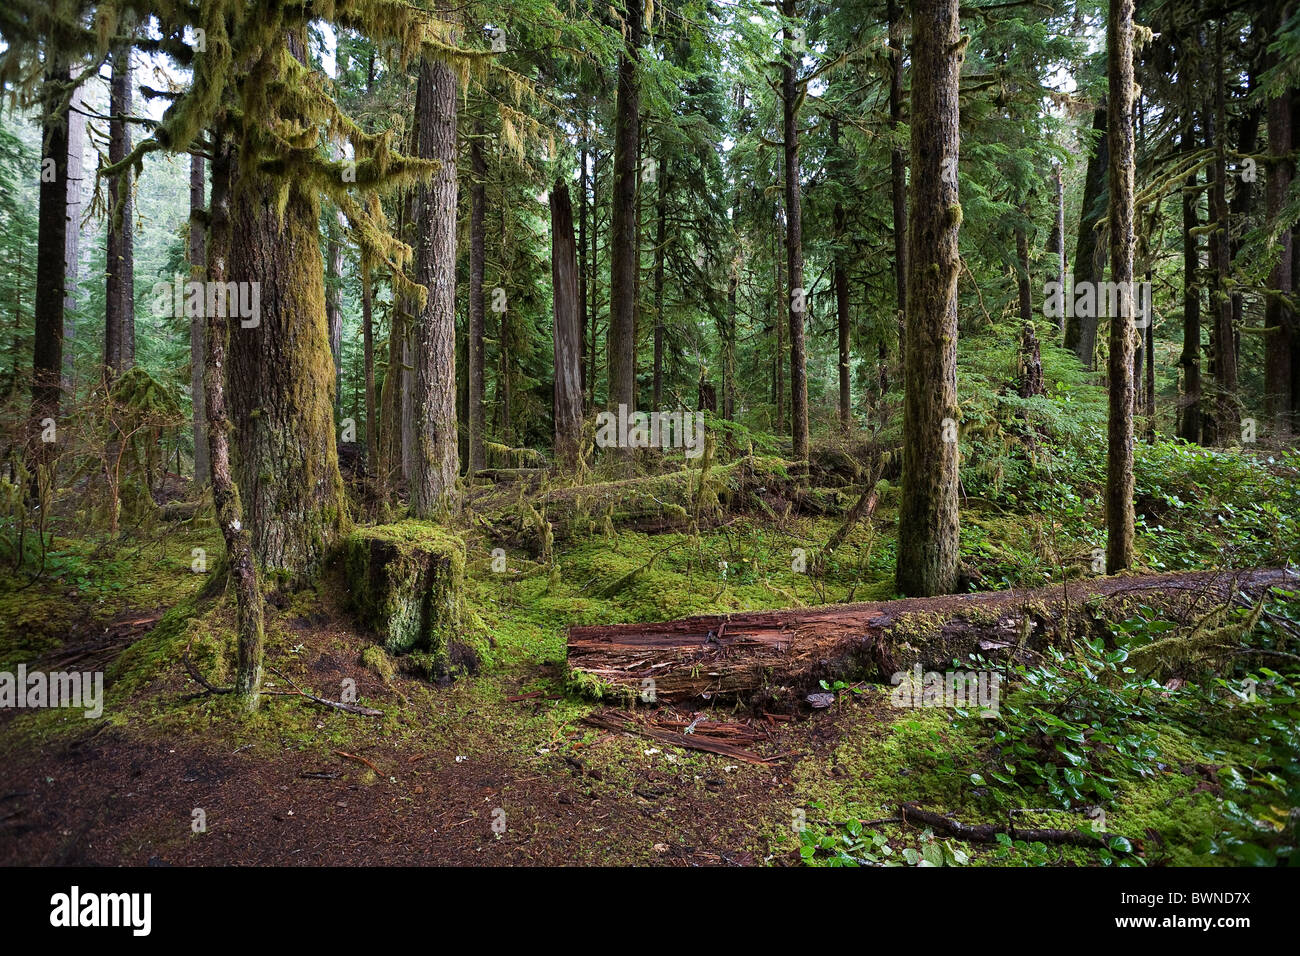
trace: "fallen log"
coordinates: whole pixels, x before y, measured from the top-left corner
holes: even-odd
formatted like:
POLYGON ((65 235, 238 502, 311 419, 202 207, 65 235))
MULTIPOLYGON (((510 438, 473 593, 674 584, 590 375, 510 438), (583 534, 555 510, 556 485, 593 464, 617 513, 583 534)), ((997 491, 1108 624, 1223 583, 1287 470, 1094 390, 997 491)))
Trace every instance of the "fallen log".
POLYGON ((566 641, 571 685, 599 699, 702 706, 703 702, 742 701, 766 711, 792 711, 823 680, 877 680, 883 682, 920 664, 923 670, 944 670, 976 653, 988 660, 1027 659, 1064 639, 1104 631, 1108 622, 1124 620, 1141 603, 1169 621, 1190 625, 1210 608, 1240 592, 1257 597, 1273 586, 1296 587, 1298 576, 1283 569, 1178 573, 1079 580, 1038 590, 1017 590, 697 617, 657 623, 570 627, 566 641))
POLYGON ((765 757, 720 738, 724 736, 756 742, 760 737, 744 728, 723 724, 715 724, 714 734, 697 729, 690 733, 680 733, 647 723, 640 722, 628 715, 612 711, 592 713, 584 718, 583 722, 596 728, 633 734, 670 746, 722 755, 749 764, 764 765, 779 761, 779 757, 765 757))

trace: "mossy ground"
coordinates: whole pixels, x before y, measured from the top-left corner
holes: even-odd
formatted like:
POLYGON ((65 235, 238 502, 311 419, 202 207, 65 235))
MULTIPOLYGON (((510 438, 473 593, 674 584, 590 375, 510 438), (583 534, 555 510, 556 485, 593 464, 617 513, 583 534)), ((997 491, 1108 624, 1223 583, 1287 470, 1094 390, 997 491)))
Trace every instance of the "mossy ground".
MULTIPOLYGON (((843 690, 832 710, 775 727, 763 752, 783 758, 763 767, 594 730, 580 721, 594 706, 565 685, 565 627, 892 597, 892 508, 886 505, 838 551, 819 580, 797 570, 797 548, 811 554, 838 526, 837 519, 736 519, 704 531, 594 533, 571 541, 546 562, 508 551, 494 566, 494 542, 469 534, 464 561, 466 615, 489 639, 493 666, 444 686, 427 682, 364 636, 347 613, 342 569, 336 566, 311 590, 268 595, 266 649, 268 692, 305 691, 336 700, 353 681, 360 703, 384 711, 380 719, 317 708, 301 697, 271 695, 253 715, 241 713, 229 696, 202 695, 182 664, 183 654, 215 685, 230 682, 234 663, 232 598, 190 567, 194 547, 219 556, 221 542, 210 529, 167 528, 150 540, 107 549, 60 539, 61 573, 33 584, 0 575, 0 663, 32 662, 125 614, 164 613, 152 631, 122 649, 108 667, 104 729, 61 711, 20 712, 0 722, 0 755, 33 779, 60 778, 57 757, 92 732, 125 753, 157 753, 157 760, 207 761, 225 768, 209 802, 267 801, 284 789, 301 805, 329 809, 325 786, 370 792, 365 801, 396 815, 381 862, 422 860, 413 847, 421 825, 437 831, 444 859, 567 862, 796 862, 801 841, 790 825, 799 809, 813 833, 833 836, 845 821, 892 818, 900 802, 915 801, 971 822, 987 822, 1019 799, 971 781, 995 721, 972 724, 945 710, 900 710, 890 706, 886 688, 843 690), (458 809, 467 828, 452 830, 429 802, 458 809), (303 784, 298 775, 324 770, 343 774, 342 782, 303 784), (511 819, 504 836, 489 830, 489 816, 503 806, 511 819), (269 792, 230 794, 239 780, 259 781, 269 792), (367 758, 374 770, 339 752, 367 758)), ((1215 860, 1192 849, 1219 828, 1220 794, 1206 778, 1180 768, 1225 762, 1223 742, 1190 731, 1157 739, 1165 769, 1119 786, 1109 820, 1111 831, 1140 837, 1150 862, 1201 865, 1215 860)), ((177 807, 178 824, 160 826, 155 813, 125 816, 109 862, 142 862, 141 853, 205 862, 266 860, 267 849, 246 849, 233 835, 205 843, 188 829, 188 807, 177 807)), ((1096 863, 1086 849, 1015 850, 999 858, 991 847, 964 846, 972 863, 1096 863)), ((1023 551, 1023 527, 987 511, 969 523, 991 547, 1023 551)), ((920 845, 917 830, 880 823, 893 851, 920 845)), ((292 824, 272 813, 271 830, 292 824)))

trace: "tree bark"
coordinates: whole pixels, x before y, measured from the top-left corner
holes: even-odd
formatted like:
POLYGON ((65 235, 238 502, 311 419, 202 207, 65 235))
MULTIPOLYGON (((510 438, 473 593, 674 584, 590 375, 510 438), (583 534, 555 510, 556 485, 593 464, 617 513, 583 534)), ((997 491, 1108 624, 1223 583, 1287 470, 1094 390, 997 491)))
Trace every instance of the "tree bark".
MULTIPOLYGON (((209 317, 204 373, 204 392, 207 398, 208 438, 214 508, 225 546, 229 578, 234 587, 237 610, 237 661, 236 690, 250 710, 257 706, 260 692, 263 650, 262 603, 251 528, 245 527, 239 489, 233 478, 229 450, 230 419, 227 408, 225 384, 227 343, 230 337, 230 322, 225 315, 215 314, 209 317)), ((206 273, 209 281, 222 284, 227 280, 231 249, 230 196, 232 153, 230 143, 218 130, 213 135, 212 188, 206 273)))
MULTIPOLYGON (((194 485, 199 488, 206 486, 210 479, 210 457, 207 437, 204 386, 204 372, 206 365, 206 319, 202 315, 190 317, 190 328, 192 423, 194 447, 194 485)), ((205 246, 205 158, 197 150, 191 154, 190 173, 190 229, 188 254, 192 279, 201 282, 206 279, 207 258, 205 246)))
MULTIPOLYGON (((1294 163, 1290 158, 1294 136, 1292 123, 1293 91, 1289 89, 1268 102, 1267 113, 1269 161, 1266 190, 1266 214, 1269 226, 1279 228, 1277 258, 1270 272, 1265 310, 1265 409, 1276 438, 1286 440, 1298 425, 1292 416, 1295 383, 1292 378, 1293 356, 1300 336, 1295 313, 1288 306, 1287 299, 1293 296, 1295 288, 1292 251, 1294 240, 1292 224, 1280 222, 1294 174, 1294 163)), ((1274 24, 1277 29, 1288 20, 1294 5, 1288 4, 1275 15, 1274 24)), ((1278 56, 1272 55, 1269 63, 1276 65, 1278 56)))
POLYGON ((58 420, 61 401, 61 377, 63 364, 66 275, 68 128, 68 112, 62 101, 68 80, 68 64, 52 54, 44 76, 42 127, 43 156, 39 195, 36 283, 34 298, 34 333, 32 399, 32 419, 29 430, 35 460, 41 463, 51 461, 54 444, 41 441, 45 419, 58 420))
MULTIPOLYGON (((624 6, 625 46, 619 62, 617 88, 613 194, 612 198, 610 320, 608 335, 609 381, 608 408, 616 413, 621 404, 631 413, 636 403, 636 342, 635 313, 638 265, 638 224, 636 214, 637 182, 637 162, 640 138, 640 93, 637 73, 643 29, 643 5, 641 0, 627 0, 624 6)), ((626 464, 631 464, 629 449, 620 454, 626 464)))
MULTIPOLYGON (((105 366, 110 381, 132 367, 134 358, 133 212, 131 170, 126 169, 110 180, 108 188, 109 211, 106 244, 105 366)), ((132 109, 130 47, 125 45, 113 53, 109 111, 112 117, 109 126, 109 163, 118 163, 131 151, 130 129, 124 118, 132 109)))
POLYGON ((485 467, 484 428, 485 319, 483 289, 485 258, 485 197, 486 165, 483 149, 483 125, 481 120, 476 120, 470 144, 470 262, 468 300, 468 380, 467 421, 469 473, 473 474, 485 467))
MULTIPOLYGON (((786 52, 782 68, 782 100, 783 112, 786 220, 787 237, 786 242, 790 295, 790 314, 791 422, 794 461, 803 462, 808 458, 809 422, 806 368, 805 315, 808 303, 807 291, 804 287, 802 233, 802 206, 797 124, 800 92, 797 80, 797 71, 802 58, 800 53, 793 49, 794 29, 787 25, 785 29, 786 52)), ((793 20, 797 12, 797 0, 782 0, 782 14, 788 20, 793 20)))
POLYGON ((572 208, 567 185, 558 179, 551 191, 552 273, 553 288, 554 402, 555 452, 557 461, 567 473, 578 472, 581 462, 581 442, 583 419, 581 328, 578 305, 577 260, 572 208))
MULTIPOLYGON (((87 118, 83 96, 83 90, 79 88, 73 94, 68 115, 67 222, 65 241, 65 289, 63 383, 64 392, 75 395, 75 355, 74 344, 76 335, 78 283, 79 278, 81 222, 83 208, 84 164, 87 118)), ((74 78, 79 69, 75 64, 69 72, 74 78)))
POLYGON ((415 376, 413 399, 415 415, 415 472, 409 478, 411 510, 414 516, 428 518, 444 507, 453 491, 459 468, 455 396, 455 293, 457 185, 457 154, 456 131, 458 80, 450 65, 427 58, 421 64, 416 107, 418 119, 418 156, 440 160, 442 165, 429 186, 419 188, 418 242, 416 258, 416 279, 429 290, 425 305, 414 326, 413 349, 415 376))
MULTIPOLYGON (((227 367, 235 449, 234 475, 252 533, 254 552, 264 568, 301 582, 315 573, 347 522, 333 417, 334 379, 326 322, 323 266, 319 244, 319 203, 312 185, 291 180, 282 209, 276 206, 280 183, 270 180, 255 158, 242 156, 231 196, 231 228, 240 241, 231 244, 229 278, 247 290, 258 289, 259 312, 231 329, 227 367)), ((287 41, 292 55, 305 59, 305 41, 299 33, 290 33, 287 41)), ((300 122, 302 117, 283 116, 285 122, 300 122)))
MULTIPOLYGON (((1199 225, 1198 207, 1199 191, 1197 172, 1193 169, 1185 182, 1182 192, 1183 265, 1183 343, 1179 363, 1183 373, 1183 390, 1177 436, 1190 443, 1200 443, 1202 438, 1201 403, 1201 334, 1200 291, 1197 277, 1200 270, 1199 240, 1196 231, 1199 225)), ((1195 152, 1195 113, 1191 106, 1191 88, 1187 92, 1181 124, 1181 151, 1186 156, 1195 152)), ((1180 74, 1180 82, 1187 83, 1186 77, 1180 74)))
POLYGON ((373 476, 378 475, 380 466, 378 444, 379 438, 376 395, 373 308, 372 270, 370 262, 363 259, 361 266, 361 291, 366 437, 366 464, 368 473, 373 476))
POLYGON ((653 288, 655 319, 653 335, 652 402, 652 409, 659 410, 662 406, 663 380, 664 338, 665 332, 664 319, 665 248, 667 241, 667 176, 666 172, 667 158, 665 149, 658 166, 658 189, 656 207, 656 228, 653 258, 653 288))
POLYGON ((912 178, 908 243, 907 327, 902 485, 895 586, 910 597, 951 592, 955 586, 959 560, 958 467, 956 375, 958 236, 961 217, 956 176, 959 148, 958 111, 958 78, 964 47, 959 28, 957 0, 917 0, 913 22, 911 157, 912 178))
POLYGON ((1237 353, 1232 320, 1232 303, 1229 289, 1231 220, 1227 198, 1227 136, 1222 25, 1216 29, 1212 137, 1214 156, 1210 195, 1210 211, 1214 229, 1209 233, 1210 308, 1211 320, 1210 341, 1211 371, 1215 384, 1215 399, 1212 413, 1203 424, 1206 444, 1218 444, 1231 440, 1238 431, 1239 413, 1237 402, 1237 353))
MULTIPOLYGON (((1053 266, 1052 278, 1064 291, 1067 273, 1067 265, 1065 249, 1065 208, 1062 169, 1058 162, 1053 168, 1053 178, 1055 201, 1055 222, 1049 237, 1048 252, 1053 258, 1053 266)), ((1059 320, 1059 331, 1064 334, 1065 318, 1063 313, 1059 320)))
MULTIPOLYGON (((1081 282, 1097 282, 1103 277, 1104 255, 1099 246, 1097 228, 1106 215, 1107 197, 1107 172, 1109 165, 1107 130, 1109 125, 1107 107, 1103 105, 1094 110, 1093 131, 1101 133, 1089 158, 1081 210, 1078 237, 1072 277, 1072 287, 1077 289, 1081 282)), ((1067 316, 1065 326, 1065 347, 1073 352, 1086 369, 1093 369, 1096 344, 1097 317, 1067 316)))
POLYGON ((1119 314, 1110 318, 1109 353, 1109 410, 1106 503, 1107 549, 1106 571, 1112 575, 1132 565, 1134 538, 1133 414, 1134 394, 1132 371, 1135 341, 1135 318, 1133 297, 1122 290, 1131 290, 1134 277, 1134 235, 1133 24, 1134 0, 1110 0, 1107 33, 1109 104, 1108 148, 1110 155, 1109 185, 1110 205, 1111 281, 1121 287, 1119 314))
MULTIPOLYGON (((907 247, 907 188, 906 175, 907 151, 901 143, 896 142, 891 149, 892 226, 894 249, 894 273, 896 288, 899 360, 899 369, 905 368, 906 306, 908 266, 907 247)), ((903 24, 895 0, 887 0, 887 14, 890 55, 889 120, 891 134, 896 137, 902 120, 903 100, 903 24)), ((887 388, 883 377, 886 373, 882 371, 882 397, 887 388)))

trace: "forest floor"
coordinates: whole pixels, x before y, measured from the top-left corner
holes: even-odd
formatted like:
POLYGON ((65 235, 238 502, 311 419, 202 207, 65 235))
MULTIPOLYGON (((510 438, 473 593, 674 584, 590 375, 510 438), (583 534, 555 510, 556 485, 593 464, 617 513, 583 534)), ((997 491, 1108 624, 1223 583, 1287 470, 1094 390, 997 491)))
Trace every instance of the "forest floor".
MULTIPOLYGON (((838 518, 739 519, 699 533, 620 530, 571 541, 557 551, 554 568, 513 555, 506 574, 489 571, 491 542, 471 539, 466 574, 471 609, 492 640, 494 660, 479 673, 442 686, 374 661, 373 642, 345 613, 341 572, 331 568, 314 590, 268 596, 266 688, 278 692, 297 687, 336 700, 345 681, 355 681, 359 703, 383 711, 379 719, 331 710, 294 696, 268 696, 254 715, 238 713, 231 697, 206 694, 187 672, 186 657, 215 684, 229 682, 233 609, 229 595, 211 594, 213 576, 192 573, 194 549, 220 554, 220 538, 198 523, 162 523, 112 544, 59 538, 41 579, 0 574, 0 668, 101 669, 107 674, 103 720, 66 710, 0 711, 0 864, 198 865, 203 864, 551 864, 778 865, 822 858, 831 843, 912 863, 928 852, 939 862, 1111 863, 1110 851, 1043 845, 987 846, 945 839, 895 821, 900 803, 914 801, 973 823, 1006 818, 1007 806, 1042 812, 1033 825, 1072 828, 1078 816, 988 781, 990 724, 944 709, 891 707, 888 685, 840 687, 834 707, 771 720, 732 708, 714 717, 750 723, 764 738, 751 747, 762 764, 672 747, 583 722, 601 706, 574 693, 564 668, 566 626, 667 619, 696 614, 890 598, 896 501, 885 494, 879 512, 854 535, 821 579, 789 570, 791 551, 827 540, 838 518), (640 568, 612 597, 593 597, 592 580, 619 580, 640 568)), ((1149 771, 1111 781, 1107 829, 1132 839, 1128 861, 1157 865, 1218 862, 1207 849, 1223 831, 1224 772, 1258 763, 1257 748, 1207 727, 1162 725, 1143 740, 1149 771)), ((1087 561, 1087 542, 1073 541, 1063 558, 1045 551, 1053 520, 1009 515, 973 504, 963 519, 963 550, 981 560, 986 586, 1034 583, 1087 561), (1026 583, 1005 576, 1036 552, 1047 569, 1026 583)), ((1212 567, 1221 555, 1209 551, 1147 568, 1212 567)))

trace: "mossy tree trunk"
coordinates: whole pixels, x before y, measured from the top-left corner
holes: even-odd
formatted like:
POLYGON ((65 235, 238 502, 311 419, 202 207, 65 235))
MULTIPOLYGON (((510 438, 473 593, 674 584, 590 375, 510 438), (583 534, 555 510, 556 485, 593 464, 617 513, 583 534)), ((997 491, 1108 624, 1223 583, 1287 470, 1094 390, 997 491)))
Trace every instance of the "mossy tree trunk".
POLYGON ((907 324, 903 466, 896 581, 899 591, 913 597, 952 592, 957 575, 959 523, 957 492, 958 468, 956 374, 958 237, 961 215, 956 177, 959 148, 958 113, 958 77, 964 46, 960 37, 957 0, 917 0, 914 18, 911 144, 912 185, 908 242, 907 324))
MULTIPOLYGON (((207 437, 204 386, 204 370, 206 366, 206 320, 202 315, 190 317, 190 332, 192 422, 194 449, 194 487, 206 487, 210 478, 210 460, 207 437)), ((206 258, 205 159, 201 152, 191 153, 190 184, 190 229, 188 255, 193 281, 203 281, 206 277, 206 258)))
POLYGON ((572 209, 568 188, 562 180, 556 180, 551 192, 552 269, 553 287, 553 336, 555 375, 553 401, 556 458, 561 468, 570 473, 578 471, 581 461, 581 440, 583 416, 581 329, 578 305, 577 262, 572 209))
POLYGON ((1209 235, 1210 296, 1210 332, 1211 373, 1215 384, 1215 401, 1204 425, 1206 444, 1220 444, 1233 441, 1239 426, 1237 351, 1232 320, 1230 231, 1231 218, 1227 195, 1227 154, 1228 142, 1225 100, 1222 24, 1216 28, 1212 131, 1214 155, 1210 194, 1210 213, 1214 228, 1209 235))
POLYGON ((483 290, 485 259, 485 182, 487 173, 482 141, 484 137, 482 120, 476 120, 470 144, 470 246, 468 310, 467 375, 468 380, 467 401, 468 470, 471 475, 485 467, 484 428, 485 320, 483 290))
MULTIPOLYGON (((239 489, 233 478, 229 447, 230 424, 226 398, 226 352, 230 334, 230 319, 220 315, 208 316, 204 372, 207 419, 206 435, 211 466, 211 482, 216 519, 223 536, 230 580, 234 587, 237 610, 237 660, 236 691, 250 709, 257 707, 260 690, 263 649, 262 604, 251 529, 245 526, 239 489)), ((214 283, 227 281, 231 251, 230 192, 233 161, 230 143, 218 130, 213 133, 212 185, 207 250, 207 279, 214 283)))
MULTIPOLYGON (((906 177, 907 150, 896 142, 891 151, 892 232, 895 257, 894 268, 896 291, 899 357, 898 362, 900 369, 904 367, 908 262, 907 249, 907 186, 906 177)), ((903 22, 895 0, 888 0, 887 13, 890 63, 889 120, 891 131, 896 132, 902 121, 903 101, 903 22)), ((882 396, 887 389, 887 369, 881 369, 882 396)))
MULTIPOLYGON (((640 94, 638 68, 643 29, 643 5, 641 0, 629 0, 624 5, 624 47, 618 67, 610 258, 611 265, 610 318, 608 335, 609 371, 608 408, 615 413, 622 404, 631 412, 636 404, 636 338, 635 315, 639 250, 636 208, 637 186, 637 161, 640 139, 640 94)), ((623 450, 620 455, 630 467, 630 450, 623 450)))
MULTIPOLYGON (((110 179, 108 187, 109 212, 106 233, 106 281, 104 366, 110 381, 134 365, 133 208, 131 174, 129 169, 110 179)), ((122 45, 112 54, 112 76, 110 86, 109 163, 119 163, 131 150, 130 128, 125 118, 132 107, 130 45, 122 45)))
POLYGON ((429 185, 419 188, 418 241, 416 252, 416 280, 427 289, 426 301, 415 323, 413 339, 414 473, 408 476, 412 515, 428 518, 444 508, 454 488, 459 469, 455 379, 455 312, 457 177, 457 76, 448 64, 426 57, 421 64, 417 94, 418 156, 438 160, 442 165, 429 185))
MULTIPOLYGON (((1108 155, 1108 111, 1104 104, 1095 109, 1092 128, 1096 138, 1088 161, 1071 283, 1075 289, 1083 282, 1095 282, 1102 278, 1104 267, 1104 257, 1098 247, 1098 226, 1106 215, 1108 155)), ((1098 322, 1095 316, 1066 315, 1064 347, 1071 350, 1086 368, 1093 369, 1098 322)))
MULTIPOLYGON (((259 315, 231 321, 227 372, 235 449, 234 473, 253 538, 253 550, 264 568, 300 580, 314 573, 347 522, 333 416, 335 376, 326 323, 323 266, 319 243, 319 205, 314 188, 302 181, 276 181, 254 160, 241 159, 231 194, 232 241, 228 279, 236 283, 259 283, 259 315)), ((301 60, 305 46, 299 34, 289 34, 289 48, 301 60)))
MULTIPOLYGON (((1130 289, 1134 278, 1134 132, 1132 123, 1134 92, 1133 53, 1133 22, 1134 0, 1110 0, 1107 34, 1109 100, 1108 148, 1110 155, 1109 185, 1110 205, 1111 281, 1122 289, 1130 289)), ((1133 412, 1134 406, 1133 366, 1135 343, 1135 302, 1121 290, 1119 314, 1110 318, 1109 351, 1109 405, 1106 501, 1107 551, 1106 568, 1112 574, 1129 567, 1133 560, 1134 538, 1133 412)))
MULTIPOLYGON (((785 203, 786 207, 786 245, 790 294, 789 326, 790 330, 791 404, 791 432, 793 444, 793 459, 806 462, 808 456, 809 426, 806 369, 805 319, 809 297, 803 283, 802 206, 797 127, 801 92, 796 73, 803 57, 795 42, 795 28, 788 22, 784 30, 786 47, 782 68, 782 88, 785 203)), ((782 0, 782 15, 790 22, 797 16, 797 0, 782 0)))

